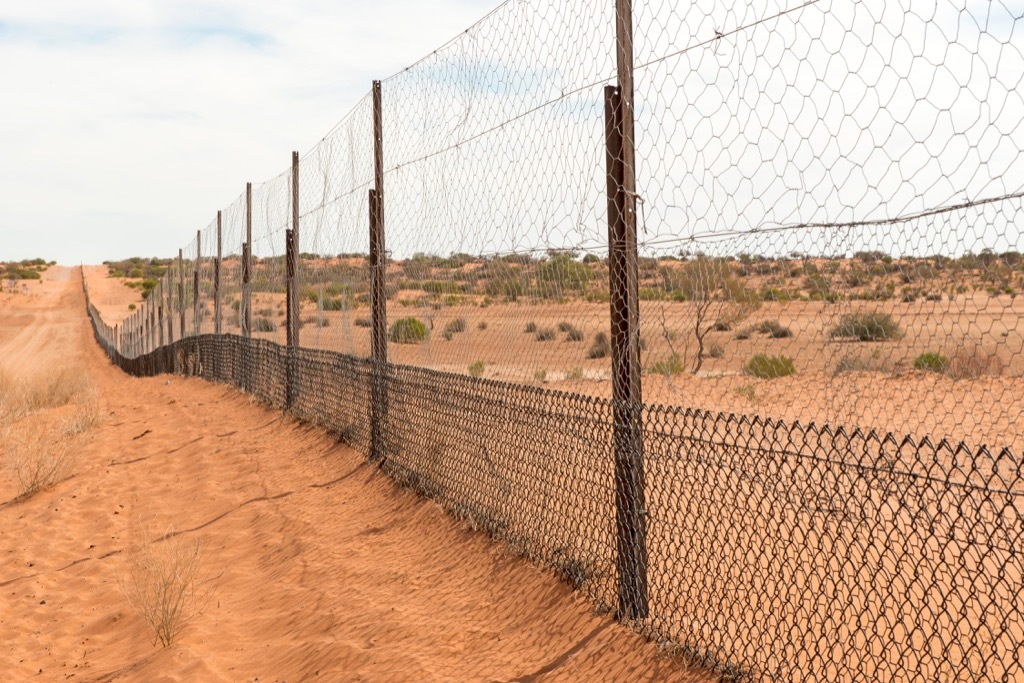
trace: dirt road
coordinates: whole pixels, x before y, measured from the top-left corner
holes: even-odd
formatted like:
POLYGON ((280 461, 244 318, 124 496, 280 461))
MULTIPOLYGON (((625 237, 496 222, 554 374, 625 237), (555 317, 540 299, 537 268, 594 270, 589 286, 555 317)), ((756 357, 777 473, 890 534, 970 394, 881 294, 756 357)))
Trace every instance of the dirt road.
POLYGON ((0 470, 0 662, 4 681, 369 681, 712 680, 706 675, 687 671, 575 595, 553 577, 456 523, 435 505, 393 485, 357 453, 310 428, 259 405, 233 389, 178 377, 130 378, 111 366, 93 342, 85 314, 78 269, 52 268, 25 293, 0 295, 0 365, 23 377, 60 365, 82 370, 99 390, 101 421, 87 434, 71 478, 26 500, 14 500, 17 491, 7 471, 0 470), (129 609, 118 582, 125 578, 128 552, 145 530, 178 533, 204 542, 203 571, 214 591, 205 609, 168 649, 154 646, 144 621, 129 609))

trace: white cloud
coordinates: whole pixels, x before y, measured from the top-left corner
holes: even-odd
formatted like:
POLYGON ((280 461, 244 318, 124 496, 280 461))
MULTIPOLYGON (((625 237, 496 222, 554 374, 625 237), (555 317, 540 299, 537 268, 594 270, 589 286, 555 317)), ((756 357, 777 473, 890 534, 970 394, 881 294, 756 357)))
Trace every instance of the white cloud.
POLYGON ((6 3, 0 11, 0 88, 4 94, 0 117, 0 260, 41 256, 69 263, 92 262, 131 255, 168 255, 241 191, 246 181, 262 182, 287 166, 291 149, 308 150, 368 90, 372 79, 388 77, 443 43, 491 9, 491 2, 449 0, 425 3, 406 0, 339 2, 240 2, 236 0, 149 2, 48 0, 35 3, 6 3))

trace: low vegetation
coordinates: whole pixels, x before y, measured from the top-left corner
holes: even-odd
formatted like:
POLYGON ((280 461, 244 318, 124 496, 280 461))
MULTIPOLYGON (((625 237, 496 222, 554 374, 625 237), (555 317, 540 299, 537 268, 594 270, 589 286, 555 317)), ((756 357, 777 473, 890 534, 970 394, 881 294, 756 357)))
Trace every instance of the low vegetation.
POLYGON ((127 569, 118 581, 129 605, 151 628, 154 644, 158 643, 165 648, 170 647, 180 632, 203 611, 212 593, 211 582, 203 580, 203 545, 201 539, 193 538, 169 528, 159 539, 145 533, 140 544, 127 553, 127 569))
POLYGON ((926 352, 916 357, 913 363, 914 369, 923 370, 940 374, 945 373, 949 365, 949 359, 945 356, 936 352, 926 352))
POLYGON ((611 345, 607 333, 603 332, 599 332, 594 335, 594 340, 588 351, 587 358, 594 359, 605 358, 611 354, 611 345))
POLYGON ((774 356, 763 354, 757 354, 750 359, 745 366, 745 371, 752 376, 763 379, 771 379, 788 376, 795 374, 796 370, 792 359, 785 356, 774 356))
POLYGON ((662 375, 668 377, 675 374, 682 374, 686 369, 679 355, 674 353, 667 358, 654 362, 648 369, 648 373, 662 375))
POLYGON ((427 339, 429 335, 428 329, 424 323, 415 317, 407 317, 395 321, 391 326, 389 332, 389 340, 394 343, 407 344, 417 344, 421 343, 427 339))
POLYGON ((0 281, 19 280, 36 280, 41 279, 41 273, 45 271, 48 267, 55 264, 55 262, 48 262, 40 258, 34 259, 27 259, 19 261, 0 262, 0 281))
POLYGON ((896 340, 903 336, 902 330, 888 313, 877 312, 857 312, 844 314, 829 333, 832 338, 850 338, 865 342, 896 340))
POLYGON ((482 377, 484 373, 485 369, 485 364, 482 360, 478 360, 468 366, 468 372, 471 376, 476 377, 482 377))

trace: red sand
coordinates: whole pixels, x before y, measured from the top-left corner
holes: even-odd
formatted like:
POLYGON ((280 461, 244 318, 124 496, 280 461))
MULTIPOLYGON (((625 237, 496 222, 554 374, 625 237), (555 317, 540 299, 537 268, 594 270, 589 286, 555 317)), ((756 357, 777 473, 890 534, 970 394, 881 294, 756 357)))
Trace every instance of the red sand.
MULTIPOLYGON (((78 269, 51 268, 28 294, 0 295, 0 358, 8 371, 25 377, 58 365, 85 371, 100 393, 101 421, 86 436, 73 477, 26 500, 13 500, 16 491, 7 470, 0 470, 0 662, 4 680, 85 681, 162 681, 647 680, 704 681, 713 677, 688 670, 592 607, 547 573, 459 525, 434 504, 395 486, 356 452, 223 386, 171 376, 135 380, 112 367, 93 342, 85 314, 78 269), (128 606, 118 582, 125 574, 127 551, 147 528, 161 532, 169 527, 204 542, 204 571, 215 591, 206 608, 167 650, 153 645, 145 623, 128 606)), ((114 281, 105 296, 125 307, 132 296, 114 281)))

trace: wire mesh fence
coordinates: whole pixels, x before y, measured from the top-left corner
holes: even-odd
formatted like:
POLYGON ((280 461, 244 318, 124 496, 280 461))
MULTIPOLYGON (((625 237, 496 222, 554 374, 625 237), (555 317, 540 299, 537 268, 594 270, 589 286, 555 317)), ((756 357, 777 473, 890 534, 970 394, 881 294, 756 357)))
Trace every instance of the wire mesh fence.
POLYGON ((182 251, 139 312, 113 327, 90 305, 98 340, 120 366, 133 373, 181 372, 231 384, 337 433, 400 480, 551 567, 606 608, 689 659, 750 680, 1014 681, 1024 679, 1024 558, 1019 549, 1024 531, 1024 363, 1022 226, 1024 222, 1024 15, 1000 3, 849 0, 763 3, 510 1, 418 63, 378 84, 317 145, 278 177, 244 192, 182 251))

